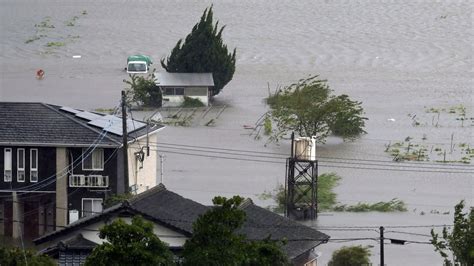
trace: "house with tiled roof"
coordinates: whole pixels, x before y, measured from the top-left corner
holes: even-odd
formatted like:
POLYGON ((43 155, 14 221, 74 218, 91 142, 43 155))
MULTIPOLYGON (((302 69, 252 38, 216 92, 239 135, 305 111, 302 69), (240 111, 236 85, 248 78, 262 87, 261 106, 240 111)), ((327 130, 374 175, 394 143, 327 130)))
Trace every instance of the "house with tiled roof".
POLYGON ((105 114, 49 104, 20 102, 0 102, 0 236, 34 238, 53 231, 78 219, 102 211, 102 203, 109 196, 126 191, 139 193, 156 185, 157 159, 157 152, 147 149, 148 143, 157 141, 157 133, 164 126, 127 119, 127 151, 123 149, 122 119, 114 114, 105 114), (123 158, 126 151, 128 158, 128 179, 125 178, 123 158))
MULTIPOLYGON (((192 236, 193 232, 192 225, 197 218, 211 208, 185 198, 167 189, 161 184, 140 194, 129 200, 106 209, 102 213, 81 219, 58 230, 45 235, 33 241, 43 254, 48 254, 59 261, 78 261, 84 259, 84 249, 78 249, 87 242, 90 248, 88 252, 92 251, 91 243, 101 244, 104 240, 98 237, 99 229, 105 224, 110 223, 119 218, 129 222, 133 216, 138 215, 153 223, 155 233, 175 254, 179 254, 186 240, 192 236), (79 245, 72 244, 71 240, 82 239, 79 245)), ((313 228, 306 226, 253 204, 251 200, 247 199, 239 207, 246 212, 246 221, 238 233, 245 235, 248 240, 262 240, 269 237, 273 240, 286 240, 283 250, 294 265, 315 265, 318 257, 316 250, 319 245, 325 243, 329 240, 329 236, 313 228)))

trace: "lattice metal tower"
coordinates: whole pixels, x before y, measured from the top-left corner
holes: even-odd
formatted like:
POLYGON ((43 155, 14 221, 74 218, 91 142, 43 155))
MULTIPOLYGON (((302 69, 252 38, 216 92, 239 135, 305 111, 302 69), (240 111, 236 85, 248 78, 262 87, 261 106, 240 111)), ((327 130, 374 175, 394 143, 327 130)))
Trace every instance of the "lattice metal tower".
POLYGON ((293 133, 292 135, 292 148, 291 157, 287 159, 286 193, 286 216, 296 220, 315 220, 317 217, 317 211, 318 207, 317 200, 317 176, 318 163, 315 154, 315 141, 311 138, 300 138, 295 141, 293 133))

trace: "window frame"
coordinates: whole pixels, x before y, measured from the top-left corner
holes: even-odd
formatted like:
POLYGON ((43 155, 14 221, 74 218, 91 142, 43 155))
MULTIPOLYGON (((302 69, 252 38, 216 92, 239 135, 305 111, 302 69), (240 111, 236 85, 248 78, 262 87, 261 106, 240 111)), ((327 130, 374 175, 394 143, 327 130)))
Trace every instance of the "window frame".
POLYGON ((84 148, 83 147, 81 156, 82 158, 81 162, 82 166, 82 170, 85 171, 103 171, 105 167, 105 163, 104 159, 105 155, 105 152, 103 148, 96 148, 91 152, 87 152, 88 149, 84 148), (101 163, 101 168, 95 168, 94 165, 94 154, 100 150, 101 152, 101 159, 100 157, 101 163), (91 160, 91 168, 85 168, 84 165, 84 161, 86 160, 91 160), (84 157, 86 153, 89 156, 84 157))
POLYGON ((13 155, 12 148, 4 148, 4 182, 12 182, 12 178, 13 162, 13 155), (10 158, 9 167, 7 167, 6 159, 7 157, 7 153, 8 151, 10 155, 9 156, 10 158), (9 177, 11 178, 7 179, 7 171, 11 172, 10 173, 9 177), (9 170, 6 169, 9 168, 9 170))
POLYGON ((30 182, 38 182, 38 149, 34 148, 35 149, 30 149, 30 182), (33 180, 33 173, 36 173, 36 180, 33 180), (37 167, 33 168, 33 162, 35 162, 36 166, 37 167), (33 158, 33 151, 35 151, 35 158, 33 158))
POLYGON ((94 201, 99 201, 101 202, 102 210, 100 212, 102 212, 103 210, 103 206, 104 200, 101 198, 82 198, 81 201, 81 218, 84 217, 92 216, 93 215, 99 213, 98 211, 96 211, 93 209, 94 205, 93 206, 94 201), (91 201, 92 210, 90 214, 86 216, 84 214, 84 201, 91 201))
POLYGON ((163 96, 184 96, 185 94, 185 87, 164 87, 163 96), (179 90, 177 89, 182 90, 182 94, 177 94, 177 90, 179 90), (168 94, 167 90, 172 90, 172 94, 168 94))
POLYGON ((25 152, 26 152, 24 148, 18 148, 17 151, 17 182, 25 182, 26 180, 26 169, 25 152), (23 167, 20 167, 20 163, 19 165, 20 159, 20 151, 24 152, 23 153, 22 155, 23 167), (22 172, 23 174, 23 178, 21 181, 20 177, 20 173, 22 172))

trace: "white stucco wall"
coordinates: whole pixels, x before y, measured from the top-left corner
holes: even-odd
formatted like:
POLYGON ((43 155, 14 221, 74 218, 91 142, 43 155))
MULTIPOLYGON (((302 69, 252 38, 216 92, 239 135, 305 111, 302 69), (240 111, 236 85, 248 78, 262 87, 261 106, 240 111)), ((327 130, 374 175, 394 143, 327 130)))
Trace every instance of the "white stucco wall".
POLYGON ((138 194, 144 191, 157 185, 156 181, 157 177, 156 175, 158 167, 158 158, 157 160, 158 153, 154 147, 158 139, 158 133, 154 133, 149 135, 150 152, 148 157, 146 149, 147 141, 146 137, 142 138, 137 141, 133 143, 129 144, 128 152, 129 168, 129 185, 131 186, 137 184, 137 189, 136 193, 138 194), (135 154, 141 150, 141 146, 143 148, 143 152, 145 153, 143 162, 141 163, 137 158, 135 154))
MULTIPOLYGON (((185 96, 196 99, 199 99, 206 107, 209 104, 208 89, 207 87, 186 87, 184 92, 185 96)), ((162 100, 163 107, 174 107, 181 106, 181 105, 184 101, 184 96, 180 95, 163 95, 163 102, 162 100)))

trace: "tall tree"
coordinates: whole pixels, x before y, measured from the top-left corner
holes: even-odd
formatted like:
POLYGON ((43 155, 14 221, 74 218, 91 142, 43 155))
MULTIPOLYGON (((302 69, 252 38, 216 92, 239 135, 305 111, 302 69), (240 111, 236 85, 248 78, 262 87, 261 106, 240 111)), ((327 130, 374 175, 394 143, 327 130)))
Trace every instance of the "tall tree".
POLYGON ((216 197, 213 199, 214 207, 197 219, 193 225, 193 236, 185 242, 183 254, 184 265, 288 265, 287 258, 280 248, 279 243, 268 239, 263 241, 250 241, 246 239, 244 235, 235 233, 244 223, 246 215, 244 211, 238 207, 242 201, 242 197, 236 196, 230 199, 223 197, 216 197))
POLYGON ((431 233, 432 237, 431 242, 435 249, 444 259, 444 264, 448 266, 454 265, 457 266, 470 266, 474 265, 474 208, 471 206, 469 213, 462 213, 465 206, 464 200, 462 201, 455 206, 454 219, 454 226, 450 233, 446 227, 443 228, 441 238, 432 228, 431 233), (448 252, 452 253, 452 260, 450 260, 448 252))
POLYGON ((236 49, 231 53, 223 42, 222 37, 222 33, 225 27, 218 28, 218 20, 213 26, 213 12, 211 7, 205 10, 199 22, 193 28, 190 34, 186 37, 185 41, 179 40, 168 58, 160 60, 162 67, 168 72, 199 73, 212 72, 215 85, 211 92, 211 96, 217 95, 232 78, 235 71, 236 53, 236 49))
POLYGON ((364 129, 366 117, 363 117, 364 112, 360 102, 350 100, 348 96, 343 94, 338 96, 332 95, 332 91, 327 84, 325 80, 318 79, 318 76, 312 76, 290 85, 279 90, 267 99, 270 110, 268 114, 276 128, 272 130, 272 135, 269 140, 277 141, 292 131, 296 131, 299 135, 308 137, 315 136, 318 142, 324 142, 327 136, 331 134, 342 137, 344 139, 353 139, 365 133, 364 129))
POLYGON ((162 265, 174 265, 173 255, 169 250, 166 244, 161 241, 153 232, 153 226, 151 222, 148 222, 139 216, 135 216, 132 220, 132 224, 128 224, 121 219, 116 220, 110 224, 104 226, 100 231, 99 236, 108 241, 96 247, 86 261, 85 266, 100 265, 162 265))

